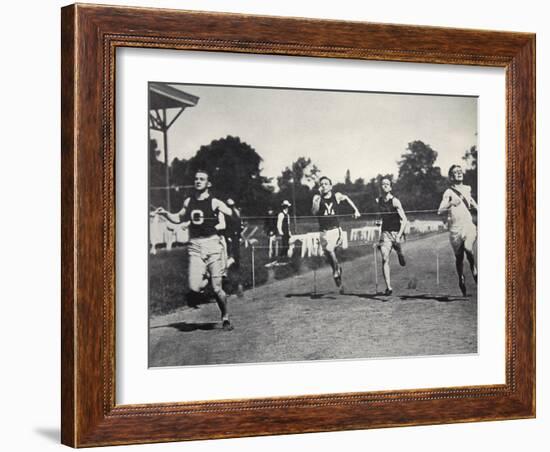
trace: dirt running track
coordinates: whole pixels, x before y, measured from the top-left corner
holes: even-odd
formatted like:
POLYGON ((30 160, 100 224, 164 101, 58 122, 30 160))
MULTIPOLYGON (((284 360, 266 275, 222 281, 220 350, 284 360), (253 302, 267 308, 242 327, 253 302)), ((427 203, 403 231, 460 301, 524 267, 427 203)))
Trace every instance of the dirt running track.
MULTIPOLYGON (((372 247, 366 248, 366 256, 344 264, 345 293, 341 296, 335 288, 328 267, 323 267, 315 273, 308 271, 295 278, 277 281, 247 292, 243 298, 231 297, 229 301, 231 318, 235 328, 232 332, 221 331, 217 306, 214 302, 195 309, 187 307, 171 314, 153 317, 150 322, 150 367, 234 363, 295 361, 326 359, 338 359, 477 353, 477 292, 469 270, 465 271, 469 294, 467 298, 461 296, 456 281, 454 259, 446 233, 404 244, 407 266, 402 268, 398 265, 396 257, 392 257, 392 283, 395 295, 388 297, 376 295, 372 247), (440 284, 436 285, 436 256, 439 252, 440 284)), ((378 259, 379 289, 384 287, 378 259)))

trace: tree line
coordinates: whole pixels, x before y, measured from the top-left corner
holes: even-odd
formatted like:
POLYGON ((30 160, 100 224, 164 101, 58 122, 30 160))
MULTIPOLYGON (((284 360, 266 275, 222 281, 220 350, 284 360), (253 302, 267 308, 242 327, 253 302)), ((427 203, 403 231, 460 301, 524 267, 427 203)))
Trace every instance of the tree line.
MULTIPOLYGON (((309 157, 300 157, 290 164, 275 179, 262 176, 262 156, 249 144, 238 137, 226 136, 201 147, 191 159, 174 159, 169 166, 171 206, 176 211, 190 191, 188 187, 193 184, 194 174, 199 168, 208 171, 213 185, 212 193, 224 201, 232 197, 241 208, 245 216, 263 216, 270 209, 277 210, 282 200, 287 199, 293 204, 296 216, 310 215, 312 195, 317 192, 317 180, 322 171, 309 157)), ((448 187, 447 168, 443 172, 436 164, 438 152, 420 139, 409 143, 397 164, 398 174, 380 174, 366 182, 363 178, 352 179, 350 169, 343 175, 344 182, 333 181, 335 190, 348 194, 354 201, 361 212, 373 212, 377 210, 376 199, 380 194, 379 188, 382 178, 389 178, 393 183, 393 190, 406 210, 437 210, 443 191, 448 187)), ((156 140, 149 140, 149 165, 150 205, 166 207, 166 164, 159 160, 160 153, 156 140)), ((477 147, 472 146, 457 163, 462 165, 465 171, 465 183, 471 186, 473 195, 477 200, 477 147)))

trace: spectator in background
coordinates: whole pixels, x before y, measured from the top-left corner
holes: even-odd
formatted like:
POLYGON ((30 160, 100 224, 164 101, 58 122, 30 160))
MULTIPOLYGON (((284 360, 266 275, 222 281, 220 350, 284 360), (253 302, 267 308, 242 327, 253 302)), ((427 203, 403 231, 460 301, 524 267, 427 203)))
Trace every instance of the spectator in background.
MULTIPOLYGON (((263 230, 268 238, 268 256, 270 259, 278 255, 277 242, 277 217, 272 209, 267 210, 267 215, 264 220, 263 230)), ((268 267, 276 263, 273 261, 265 265, 268 267)))
POLYGON ((290 223, 289 208, 291 207, 291 203, 287 200, 284 200, 281 204, 281 210, 277 217, 277 234, 281 239, 281 246, 279 250, 279 257, 284 260, 288 258, 289 240, 291 236, 290 229, 290 223))

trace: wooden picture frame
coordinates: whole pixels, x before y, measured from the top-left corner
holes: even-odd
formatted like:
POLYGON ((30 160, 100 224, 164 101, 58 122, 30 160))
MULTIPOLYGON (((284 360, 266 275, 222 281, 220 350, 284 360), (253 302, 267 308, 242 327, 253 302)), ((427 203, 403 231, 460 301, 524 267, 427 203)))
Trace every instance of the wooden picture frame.
POLYGON ((62 379, 62 443, 75 447, 204 439, 478 421, 528 418, 535 417, 535 38, 534 34, 241 15, 76 4, 62 8, 62 379), (115 404, 115 95, 115 50, 120 47, 134 47, 284 55, 502 67, 506 72, 506 383, 499 385, 335 394, 201 402, 180 402, 123 406, 115 404))

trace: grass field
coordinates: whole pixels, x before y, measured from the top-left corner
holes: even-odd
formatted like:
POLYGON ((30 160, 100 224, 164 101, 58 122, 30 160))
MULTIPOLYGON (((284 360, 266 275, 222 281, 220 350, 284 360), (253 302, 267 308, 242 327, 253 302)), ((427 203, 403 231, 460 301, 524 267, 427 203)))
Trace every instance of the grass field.
MULTIPOLYGON (((468 271, 467 280, 470 296, 463 298, 457 285, 453 257, 447 234, 437 234, 406 243, 404 248, 408 265, 402 269, 393 258, 391 267, 394 295, 388 298, 376 292, 372 247, 356 256, 350 255, 344 265, 344 295, 337 292, 327 265, 320 266, 314 271, 305 266, 293 276, 271 281, 245 292, 243 299, 231 295, 229 302, 234 331, 226 332, 220 329, 218 307, 213 301, 191 309, 185 305, 181 278, 185 273, 183 254, 179 250, 152 260, 157 271, 166 266, 179 266, 172 270, 172 276, 157 274, 165 295, 177 300, 169 309, 159 308, 151 315, 149 342, 149 366, 165 366, 342 359, 477 353, 477 289, 468 271), (439 285, 437 281, 436 256, 439 256, 439 285)), ((383 286, 380 268, 378 268, 379 290, 383 286)))

